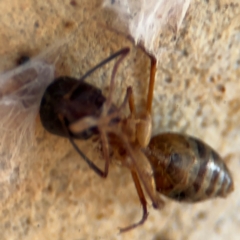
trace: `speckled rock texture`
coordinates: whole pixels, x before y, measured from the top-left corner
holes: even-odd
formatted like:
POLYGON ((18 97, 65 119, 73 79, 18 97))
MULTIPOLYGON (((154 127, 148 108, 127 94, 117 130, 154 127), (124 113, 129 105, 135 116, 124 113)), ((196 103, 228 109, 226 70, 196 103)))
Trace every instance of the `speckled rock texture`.
MULTIPOLYGON (((154 210, 148 200, 149 217, 144 225, 124 234, 118 234, 118 227, 123 227, 140 219, 142 213, 138 197, 128 169, 112 164, 108 178, 103 180, 96 175, 77 154, 67 140, 50 134, 42 128, 38 115, 35 122, 35 137, 27 147, 21 149, 8 166, 0 164, 1 177, 8 171, 11 176, 6 182, 1 179, 0 192, 0 240, 36 240, 139 239, 168 240, 239 239, 240 231, 240 193, 239 189, 240 151, 240 6, 239 0, 222 0, 214 1, 192 0, 182 25, 177 33, 168 31, 161 33, 160 44, 164 50, 159 59, 153 105, 153 135, 170 130, 189 134, 200 138, 216 149, 223 157, 232 172, 235 184, 235 191, 225 199, 217 199, 195 204, 184 204, 165 199, 165 206, 161 211, 154 210)), ((121 65, 117 74, 114 101, 121 104, 128 84, 133 86, 137 110, 143 110, 145 106, 149 71, 149 58, 123 35, 108 29, 114 18, 114 13, 101 8, 101 1, 96 0, 56 1, 12 0, 0 2, 0 68, 1 72, 15 68, 17 60, 23 55, 33 57, 43 53, 51 46, 51 50, 43 56, 44 60, 55 65, 55 76, 66 75, 78 77, 110 54, 126 46, 131 47, 131 52, 121 65), (65 42, 59 45, 60 40, 65 42)), ((102 89, 104 94, 108 93, 110 76, 113 64, 109 63, 86 80, 102 89)), ((79 145, 89 157, 102 167, 104 163, 99 141, 95 138, 87 141, 78 141, 79 145)))

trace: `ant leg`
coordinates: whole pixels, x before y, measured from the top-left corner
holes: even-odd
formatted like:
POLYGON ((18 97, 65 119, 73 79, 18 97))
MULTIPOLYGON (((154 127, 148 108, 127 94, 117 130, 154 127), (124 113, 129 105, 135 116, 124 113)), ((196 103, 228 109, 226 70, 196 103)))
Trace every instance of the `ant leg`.
POLYGON ((138 195, 140 201, 142 206, 143 213, 142 217, 140 221, 136 223, 124 228, 120 228, 120 233, 122 233, 130 230, 138 226, 143 224, 147 219, 148 215, 147 208, 147 204, 142 188, 137 175, 135 171, 132 170, 131 173, 133 179, 138 195))
POLYGON ((77 152, 89 166, 93 171, 101 177, 106 178, 108 173, 108 167, 109 163, 108 160, 106 161, 105 166, 105 170, 103 171, 92 162, 78 147, 75 143, 72 137, 71 136, 69 131, 66 126, 63 116, 59 115, 59 118, 62 123, 64 129, 70 142, 74 148, 77 152))

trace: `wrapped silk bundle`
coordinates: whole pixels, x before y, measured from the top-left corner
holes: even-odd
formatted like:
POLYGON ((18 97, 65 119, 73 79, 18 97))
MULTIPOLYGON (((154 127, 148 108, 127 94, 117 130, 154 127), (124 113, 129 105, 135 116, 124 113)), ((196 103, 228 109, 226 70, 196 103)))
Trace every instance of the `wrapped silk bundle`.
POLYGON ((16 169, 17 163, 16 158, 33 139, 35 119, 39 109, 41 98, 46 87, 54 78, 54 66, 39 60, 31 60, 31 61, 15 69, 0 75, 0 114, 1 118, 0 125, 0 133, 1 137, 0 142, 0 165, 2 166, 0 169, 0 182, 10 180, 16 169))
MULTIPOLYGON (((55 79, 55 65, 59 58, 59 51, 69 39, 67 37, 66 39, 58 41, 55 45, 48 48, 37 56, 32 58, 27 62, 9 71, 0 74, 0 137, 0 184, 7 181, 11 186, 11 179, 15 178, 19 178, 19 167, 21 163, 20 160, 33 144, 34 143, 35 127, 36 118, 38 114, 42 96, 46 88, 55 79)), ((5 199, 8 196, 4 196, 5 199)))

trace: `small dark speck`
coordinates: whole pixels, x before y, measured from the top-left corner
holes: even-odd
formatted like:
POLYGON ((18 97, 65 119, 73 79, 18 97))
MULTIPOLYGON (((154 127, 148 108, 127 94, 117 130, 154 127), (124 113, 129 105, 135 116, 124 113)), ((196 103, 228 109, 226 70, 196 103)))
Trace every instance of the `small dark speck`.
POLYGON ((39 22, 37 20, 34 24, 34 27, 37 28, 39 27, 39 22))
POLYGON ((217 90, 223 93, 224 93, 226 89, 225 88, 223 85, 219 84, 218 86, 217 84, 217 90))
POLYGON ((68 21, 64 23, 64 27, 66 28, 70 28, 74 25, 73 22, 68 21))
POLYGON ((172 239, 169 234, 170 234, 170 233, 166 231, 167 232, 161 232, 159 233, 155 236, 154 236, 153 240, 172 240, 172 239))
POLYGON ((30 225, 31 223, 31 219, 29 218, 26 219, 26 224, 30 225))
POLYGON ((52 192, 53 190, 51 185, 50 184, 47 188, 48 193, 49 192, 52 192))
POLYGON ((75 0, 71 0, 73 1, 70 1, 70 5, 75 6, 77 6, 77 2, 75 0))
POLYGON ((30 62, 30 57, 26 55, 21 55, 21 56, 17 58, 16 63, 18 66, 22 65, 28 62, 29 60, 30 62))
POLYGON ((112 6, 115 2, 115 0, 111 0, 111 1, 112 6))
POLYGON ((183 51, 183 56, 189 57, 188 56, 189 54, 187 50, 185 48, 183 51))
POLYGON ((211 76, 209 80, 210 82, 214 83, 215 82, 215 78, 211 76))
POLYGON ((198 218, 196 219, 203 220, 207 218, 207 213, 202 211, 203 212, 199 212, 196 217, 198 218))
POLYGON ((172 82, 172 78, 170 77, 166 77, 165 80, 166 83, 171 83, 172 82))

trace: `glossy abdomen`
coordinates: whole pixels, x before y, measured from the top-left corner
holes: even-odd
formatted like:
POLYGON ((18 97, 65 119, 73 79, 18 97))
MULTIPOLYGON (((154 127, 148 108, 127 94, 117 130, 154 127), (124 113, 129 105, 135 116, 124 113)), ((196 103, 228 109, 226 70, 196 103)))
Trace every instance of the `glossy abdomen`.
POLYGON ((146 154, 151 163, 156 184, 157 191, 173 199, 180 201, 195 202, 219 196, 224 197, 233 190, 233 181, 230 173, 226 165, 218 154, 209 146, 200 140, 191 136, 174 133, 163 133, 152 138, 149 144, 146 154))

